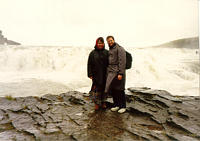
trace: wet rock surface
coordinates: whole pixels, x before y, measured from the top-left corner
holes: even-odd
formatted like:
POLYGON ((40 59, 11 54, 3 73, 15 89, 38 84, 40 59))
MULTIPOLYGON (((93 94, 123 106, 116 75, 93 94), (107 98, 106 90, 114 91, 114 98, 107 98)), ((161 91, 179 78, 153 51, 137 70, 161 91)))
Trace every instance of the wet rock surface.
POLYGON ((164 141, 178 140, 179 141, 200 141, 200 97, 195 97, 173 96, 166 91, 160 90, 153 90, 149 88, 137 88, 133 87, 126 90, 127 112, 123 114, 116 113, 109 110, 112 105, 112 101, 109 97, 106 104, 108 108, 105 110, 93 111, 93 103, 90 102, 88 94, 75 91, 59 94, 61 95, 53 95, 49 94, 41 97, 32 97, 34 96, 12 98, 4 97, 0 98, 0 141, 71 141, 99 141, 103 140, 108 141, 112 140, 121 141, 143 140, 164 141))

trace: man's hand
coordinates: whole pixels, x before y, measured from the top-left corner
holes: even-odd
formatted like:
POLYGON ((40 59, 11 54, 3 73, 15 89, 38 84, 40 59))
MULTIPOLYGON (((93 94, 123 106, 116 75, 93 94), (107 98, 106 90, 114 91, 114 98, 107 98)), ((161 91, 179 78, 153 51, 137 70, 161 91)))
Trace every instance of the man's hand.
POLYGON ((122 80, 122 75, 118 75, 118 80, 122 80))
POLYGON ((91 77, 88 78, 93 79, 92 75, 91 77))

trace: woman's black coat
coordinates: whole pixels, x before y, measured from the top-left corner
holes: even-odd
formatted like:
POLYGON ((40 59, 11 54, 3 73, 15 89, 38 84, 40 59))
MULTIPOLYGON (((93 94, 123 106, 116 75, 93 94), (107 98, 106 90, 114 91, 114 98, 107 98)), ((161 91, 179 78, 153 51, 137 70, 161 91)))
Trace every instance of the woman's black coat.
POLYGON ((95 85, 99 91, 104 91, 105 87, 106 80, 106 76, 108 63, 108 50, 104 49, 99 50, 99 48, 98 50, 96 46, 94 50, 90 52, 88 60, 88 77, 92 77, 93 79, 93 85, 95 85))

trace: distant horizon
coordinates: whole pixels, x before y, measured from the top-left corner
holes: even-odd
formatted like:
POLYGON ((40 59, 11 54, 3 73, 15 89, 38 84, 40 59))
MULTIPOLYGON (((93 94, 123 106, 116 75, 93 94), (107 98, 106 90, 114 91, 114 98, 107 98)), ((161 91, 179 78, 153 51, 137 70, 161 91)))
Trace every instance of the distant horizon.
MULTIPOLYGON (((20 46, 67 46, 65 47, 72 46, 78 46, 82 47, 83 46, 90 47, 91 45, 81 45, 82 44, 77 45, 63 44, 37 44, 39 43, 33 44, 24 44, 21 42, 11 39, 7 38, 10 40, 18 42, 22 45, 20 46)), ((142 46, 127 46, 130 47, 150 47, 164 44, 170 42, 183 39, 194 38, 199 38, 199 35, 195 36, 185 37, 182 37, 170 40, 162 41, 159 42, 154 44, 142 46)), ((116 42, 120 44, 121 43, 116 40, 116 42)), ((92 45, 94 45, 95 43, 95 40, 93 41, 94 43, 92 45)), ((106 39, 106 37, 102 37, 104 38, 105 41, 106 39)), ((105 42, 106 44, 106 41, 105 42)))
MULTIPOLYGON (((19 46, 31 46, 35 47, 33 46, 37 47, 41 46, 46 47, 54 47, 58 46, 63 47, 91 47, 91 45, 85 46, 87 45, 55 45, 51 44, 47 45, 49 44, 43 45, 37 45, 31 44, 33 45, 29 44, 25 44, 21 43, 21 45, 16 45, 19 46)), ((128 46, 130 47, 134 47, 138 48, 143 47, 150 47, 157 46, 168 43, 178 40, 187 39, 194 38, 198 38, 199 40, 199 36, 195 36, 191 37, 180 38, 172 40, 171 40, 164 42, 160 42, 162 43, 146 46, 128 46)), ((120 44, 120 42, 118 42, 119 44, 123 46, 124 45, 120 44)), ((15 45, 8 45, 11 46, 17 46, 15 45)), ((106 41, 105 44, 107 45, 106 41)), ((1 47, 1 43, 0 45, 1 47)), ((126 47, 125 45, 124 47, 126 47)))

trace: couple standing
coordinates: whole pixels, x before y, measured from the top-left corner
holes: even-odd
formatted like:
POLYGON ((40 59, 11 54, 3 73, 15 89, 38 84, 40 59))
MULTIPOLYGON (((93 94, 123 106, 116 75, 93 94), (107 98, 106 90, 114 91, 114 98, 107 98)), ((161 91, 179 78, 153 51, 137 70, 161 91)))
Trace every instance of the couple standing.
POLYGON ((94 50, 90 52, 88 60, 88 77, 92 79, 92 87, 90 93, 90 97, 93 101, 95 104, 95 110, 98 110, 100 107, 104 109, 106 108, 106 104, 105 102, 107 95, 107 94, 112 95, 114 104, 112 109, 111 107, 111 111, 117 111, 120 113, 124 113, 126 110, 126 106, 125 91, 124 93, 125 87, 125 82, 126 74, 125 76, 126 66, 126 52, 123 47, 116 43, 114 37, 109 35, 106 39, 109 47, 109 51, 105 49, 104 39, 100 36, 96 41, 95 49, 94 50))

